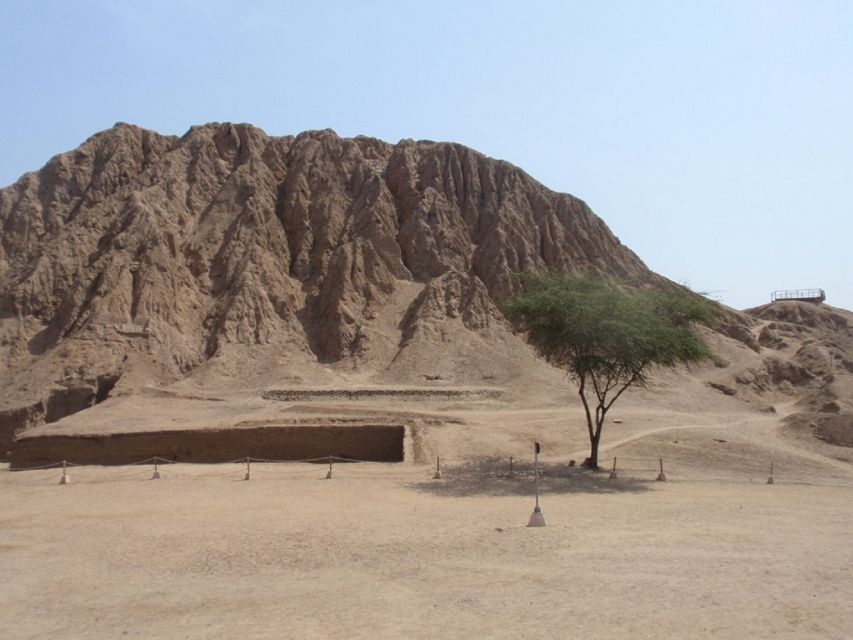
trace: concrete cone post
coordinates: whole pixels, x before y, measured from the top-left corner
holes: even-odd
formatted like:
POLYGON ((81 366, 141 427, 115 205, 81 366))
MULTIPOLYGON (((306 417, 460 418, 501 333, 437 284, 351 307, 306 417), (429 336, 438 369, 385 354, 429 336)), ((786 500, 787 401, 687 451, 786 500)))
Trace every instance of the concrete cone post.
POLYGON ((664 482, 667 480, 666 476, 664 472, 662 458, 659 458, 660 471, 657 477, 657 481, 664 482))
POLYGON ((535 507, 528 522, 528 527, 542 527, 546 526, 544 515, 540 507, 539 500, 539 462, 540 444, 535 441, 535 462, 534 466, 535 480, 535 507))
POLYGON ((330 454, 329 459, 329 467, 328 471, 326 475, 326 479, 332 479, 333 475, 333 458, 330 454))
POLYGON ((771 485, 775 483, 774 478, 774 467, 773 462, 771 462, 770 469, 770 474, 766 483, 771 485))
POLYGON ((442 475, 440 467, 440 457, 437 457, 436 462, 436 470, 433 479, 437 480, 441 480, 443 478, 442 475))
POLYGON ((154 468, 153 473, 151 479, 160 479, 161 475, 159 471, 157 458, 155 456, 154 461, 154 468))
POLYGON ((617 458, 615 457, 614 456, 613 461, 612 469, 609 475, 609 480, 614 480, 618 479, 617 473, 616 470, 616 466, 617 458))
POLYGON ((244 479, 245 480, 247 481, 251 479, 250 458, 247 456, 245 457, 246 471, 244 479))
POLYGON ((70 478, 67 473, 67 464, 64 459, 62 462, 62 475, 60 481, 60 485, 69 484, 70 482, 70 478))

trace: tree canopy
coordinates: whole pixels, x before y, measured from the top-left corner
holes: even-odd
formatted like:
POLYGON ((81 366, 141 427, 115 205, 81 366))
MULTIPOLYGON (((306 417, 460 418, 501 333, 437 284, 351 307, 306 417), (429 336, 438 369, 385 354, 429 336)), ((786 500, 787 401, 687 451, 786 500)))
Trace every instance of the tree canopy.
POLYGON ((524 325, 530 344, 548 361, 564 369, 579 386, 579 394, 585 410, 591 445, 590 466, 598 467, 598 448, 605 415, 627 388, 647 385, 649 372, 655 367, 671 367, 699 362, 713 355, 696 330, 696 324, 712 324, 717 316, 715 306, 697 294, 678 288, 639 289, 613 284, 592 276, 567 274, 528 274, 521 276, 522 292, 504 306, 508 316, 524 325))

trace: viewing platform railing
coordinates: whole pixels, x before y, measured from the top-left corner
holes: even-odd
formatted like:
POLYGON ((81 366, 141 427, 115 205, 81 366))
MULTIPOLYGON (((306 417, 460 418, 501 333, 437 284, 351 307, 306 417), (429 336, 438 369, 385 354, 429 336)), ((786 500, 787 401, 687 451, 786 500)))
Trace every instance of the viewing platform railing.
POLYGON ((826 298, 824 289, 803 289, 799 290, 778 290, 771 293, 771 302, 783 300, 795 300, 813 302, 824 302, 826 298))

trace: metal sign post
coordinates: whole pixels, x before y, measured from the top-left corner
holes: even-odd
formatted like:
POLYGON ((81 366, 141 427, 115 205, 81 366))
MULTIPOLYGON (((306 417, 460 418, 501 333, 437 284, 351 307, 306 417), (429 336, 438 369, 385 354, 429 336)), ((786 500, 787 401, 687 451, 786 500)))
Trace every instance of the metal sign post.
POLYGON ((534 465, 535 483, 535 507, 533 513, 531 514, 527 527, 542 527, 546 526, 544 515, 540 507, 539 500, 539 454, 541 449, 539 442, 535 442, 535 461, 534 465))

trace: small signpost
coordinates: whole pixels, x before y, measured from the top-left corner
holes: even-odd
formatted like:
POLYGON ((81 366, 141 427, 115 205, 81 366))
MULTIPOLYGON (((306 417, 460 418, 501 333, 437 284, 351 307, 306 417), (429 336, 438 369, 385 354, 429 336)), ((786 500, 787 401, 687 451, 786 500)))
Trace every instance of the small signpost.
POLYGON ((535 441, 535 462, 534 466, 535 488, 535 507, 533 513, 531 514, 527 527, 542 527, 546 526, 544 515, 540 507, 539 500, 539 454, 541 449, 539 443, 535 441))

